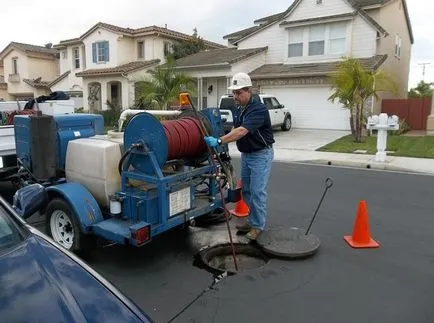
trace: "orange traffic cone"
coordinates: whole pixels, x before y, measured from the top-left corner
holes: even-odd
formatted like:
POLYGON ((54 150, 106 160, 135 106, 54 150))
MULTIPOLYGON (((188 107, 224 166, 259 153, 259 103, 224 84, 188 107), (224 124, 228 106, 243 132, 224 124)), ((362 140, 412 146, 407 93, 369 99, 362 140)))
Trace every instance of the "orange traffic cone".
MULTIPOLYGON (((235 216, 240 217, 244 217, 248 216, 249 212, 249 209, 247 205, 243 199, 242 192, 241 193, 241 200, 236 203, 235 208, 230 210, 230 213, 235 216)), ((241 188, 242 186, 242 182, 243 181, 239 180, 237 182, 237 188, 241 188)))
POLYGON ((354 248, 376 248, 380 246, 376 241, 371 238, 370 233, 368 218, 367 206, 366 201, 360 201, 357 212, 357 216, 354 224, 352 236, 344 236, 344 238, 349 245, 354 248))

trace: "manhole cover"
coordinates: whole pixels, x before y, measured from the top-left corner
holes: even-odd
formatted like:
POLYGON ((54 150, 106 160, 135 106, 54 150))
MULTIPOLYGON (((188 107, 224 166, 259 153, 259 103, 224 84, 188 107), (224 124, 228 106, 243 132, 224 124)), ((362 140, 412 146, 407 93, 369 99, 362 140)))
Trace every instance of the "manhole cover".
MULTIPOLYGON (((235 268, 231 246, 228 242, 227 244, 221 244, 210 247, 200 251, 199 255, 201 260, 208 270, 214 273, 221 273, 226 272, 235 274, 237 271, 235 268)), ((245 244, 235 243, 234 246, 237 263, 238 268, 238 272, 262 267, 268 262, 268 257, 260 250, 251 245, 245 244)))
POLYGON ((276 228, 265 231, 258 237, 257 242, 267 254, 281 257, 294 259, 307 257, 316 253, 320 246, 320 242, 319 238, 311 234, 305 234, 306 230, 292 227, 293 228, 276 228))

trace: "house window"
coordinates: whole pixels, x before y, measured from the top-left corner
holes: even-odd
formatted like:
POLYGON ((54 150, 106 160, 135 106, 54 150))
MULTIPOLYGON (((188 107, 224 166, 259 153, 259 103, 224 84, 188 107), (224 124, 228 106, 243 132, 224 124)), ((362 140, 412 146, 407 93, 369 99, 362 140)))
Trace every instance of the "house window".
POLYGON ((15 57, 13 58, 12 59, 12 71, 14 75, 18 74, 18 59, 19 58, 15 57))
POLYGON ((109 60, 109 42, 107 41, 103 41, 99 42, 96 42, 92 44, 92 55, 93 63, 99 63, 108 62, 109 60))
POLYGON ((80 49, 79 47, 75 47, 74 49, 73 47, 73 65, 75 69, 79 69, 80 67, 80 49))
POLYGON ((324 26, 313 26, 309 28, 309 41, 308 54, 309 56, 320 55, 324 55, 325 41, 325 30, 324 26))
POLYGON ((342 55, 346 53, 347 45, 347 30, 348 22, 336 22, 334 23, 308 26, 289 29, 288 58, 296 57, 329 55, 342 55))
POLYGON ((67 58, 67 50, 63 50, 65 51, 62 51, 62 58, 65 59, 67 58))
POLYGON ((316 4, 319 5, 323 3, 323 0, 316 0, 316 4))
POLYGON ((303 29, 299 28, 301 29, 296 29, 290 30, 289 35, 288 56, 289 57, 298 57, 303 56, 303 29))
POLYGON ((329 49, 328 54, 341 54, 345 53, 346 49, 346 23, 342 22, 338 23, 334 23, 329 26, 329 49))
POLYGON ((138 44, 138 58, 144 58, 145 54, 144 56, 144 41, 139 41, 138 44))
POLYGON ((172 47, 171 43, 167 42, 164 42, 164 55, 166 56, 172 53, 172 47))

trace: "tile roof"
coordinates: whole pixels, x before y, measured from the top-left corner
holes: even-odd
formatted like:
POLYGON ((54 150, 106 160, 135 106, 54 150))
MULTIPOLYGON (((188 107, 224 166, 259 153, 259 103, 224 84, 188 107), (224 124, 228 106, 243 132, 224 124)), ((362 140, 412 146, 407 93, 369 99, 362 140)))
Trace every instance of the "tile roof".
POLYGON ((54 80, 49 83, 48 86, 49 87, 51 87, 68 76, 69 75, 71 71, 69 70, 59 76, 54 80))
POLYGON ((134 71, 138 70, 158 64, 160 62, 159 58, 154 60, 144 61, 136 61, 110 68, 91 69, 76 73, 76 76, 82 77, 83 76, 98 76, 111 75, 115 75, 134 72, 134 71))
POLYGON ((382 5, 388 2, 393 1, 391 0, 353 0, 355 3, 361 7, 364 7, 376 5, 382 5))
MULTIPOLYGON (((336 61, 332 62, 299 64, 266 64, 248 74, 254 79, 262 78, 297 77, 319 75, 325 76, 332 72, 336 71, 337 66, 340 61, 336 61)), ((387 57, 387 55, 377 55, 367 58, 361 58, 360 62, 363 67, 369 70, 375 70, 383 64, 387 57)))
MULTIPOLYGON (((302 0, 294 0, 292 3, 285 11, 272 15, 255 20, 254 23, 259 25, 254 26, 223 36, 223 39, 228 39, 231 43, 236 44, 240 40, 245 37, 270 25, 282 19, 296 7, 302 0)), ((363 7, 374 5, 383 5, 393 0, 347 0, 354 8, 357 13, 361 15, 379 31, 382 33, 387 34, 386 30, 379 25, 374 19, 363 10, 363 7)), ((411 40, 412 44, 414 41, 412 30, 407 7, 405 0, 403 2, 406 18, 411 40)))
POLYGON ((53 48, 49 48, 44 46, 40 46, 22 43, 16 42, 10 42, 9 45, 4 48, 2 52, 0 52, 0 57, 11 48, 14 47, 26 53, 31 53, 29 52, 44 54, 49 55, 54 57, 58 54, 57 50, 53 48))
MULTIPOLYGON (((99 22, 92 27, 82 35, 78 38, 75 38, 61 41, 54 47, 61 47, 62 45, 71 44, 79 42, 88 35, 98 28, 102 28, 125 35, 133 37, 139 36, 142 34, 160 34, 180 40, 191 40, 194 36, 189 35, 179 32, 163 27, 155 26, 156 25, 134 29, 121 27, 106 23, 99 22)), ((207 48, 224 48, 227 46, 213 42, 203 39, 204 43, 207 48)))
POLYGON ((23 81, 29 85, 34 87, 37 88, 45 88, 43 89, 49 88, 48 86, 50 82, 46 81, 42 81, 40 77, 39 78, 33 79, 23 79, 23 81))
POLYGON ((299 20, 285 21, 279 24, 281 26, 288 26, 296 24, 305 23, 316 22, 331 19, 347 18, 354 17, 357 13, 358 12, 353 12, 351 13, 341 14, 329 16, 316 17, 312 18, 304 19, 299 20))
POLYGON ((176 67, 179 68, 196 67, 210 65, 228 65, 239 61, 247 58, 251 56, 267 50, 267 47, 260 47, 262 48, 243 49, 231 48, 208 50, 199 52, 177 60, 176 63, 176 67))

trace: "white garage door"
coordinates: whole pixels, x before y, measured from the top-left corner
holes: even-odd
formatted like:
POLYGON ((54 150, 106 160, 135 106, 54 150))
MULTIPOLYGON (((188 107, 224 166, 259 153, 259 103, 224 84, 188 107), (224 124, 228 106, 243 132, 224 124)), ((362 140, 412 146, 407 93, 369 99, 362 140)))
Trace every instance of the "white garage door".
POLYGON ((261 87, 261 93, 273 95, 283 104, 290 109, 292 117, 292 125, 294 128, 317 129, 350 130, 350 124, 349 120, 350 114, 348 109, 342 107, 337 103, 333 103, 327 100, 331 93, 330 87, 261 87))

